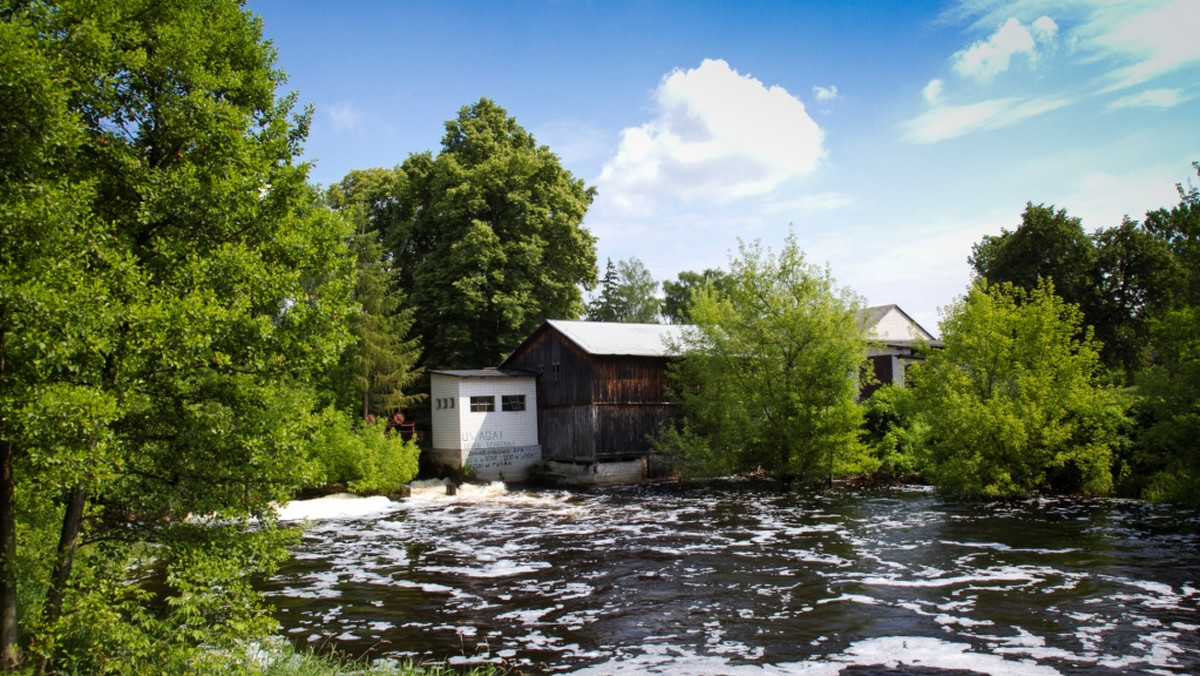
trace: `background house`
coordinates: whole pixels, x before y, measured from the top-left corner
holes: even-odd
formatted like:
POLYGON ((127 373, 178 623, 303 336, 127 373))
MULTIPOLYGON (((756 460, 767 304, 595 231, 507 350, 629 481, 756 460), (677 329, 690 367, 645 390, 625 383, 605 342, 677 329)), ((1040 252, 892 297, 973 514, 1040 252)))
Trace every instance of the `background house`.
POLYGON ((895 304, 866 308, 860 315, 860 325, 875 344, 868 348, 867 356, 871 361, 877 382, 863 388, 860 394, 861 399, 867 398, 878 388, 890 383, 905 387, 905 373, 909 365, 924 359, 920 351, 923 346, 940 347, 941 343, 895 304))
POLYGON ((538 410, 535 379, 532 375, 494 369, 431 371, 431 400, 432 427, 430 457, 435 464, 459 470, 469 467, 475 478, 487 481, 520 481, 528 479, 529 469, 541 461, 537 424, 538 410))

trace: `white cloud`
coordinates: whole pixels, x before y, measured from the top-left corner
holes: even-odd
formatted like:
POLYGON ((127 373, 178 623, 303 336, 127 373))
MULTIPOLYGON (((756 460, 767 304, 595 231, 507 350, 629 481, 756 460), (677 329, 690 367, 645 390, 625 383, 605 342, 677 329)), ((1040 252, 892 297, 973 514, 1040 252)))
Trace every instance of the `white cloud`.
POLYGON ((830 87, 814 86, 813 91, 816 97, 819 102, 826 102, 840 98, 837 87, 831 85, 830 87))
POLYGON ((1107 91, 1135 86, 1182 67, 1200 62, 1200 41, 1196 37, 1196 30, 1200 23, 1200 3, 1193 0, 1176 0, 1163 4, 1153 4, 1142 2, 1119 4, 1107 11, 1096 11, 1080 30, 1086 37, 1084 44, 1101 55, 1132 63, 1113 70, 1109 75, 1115 82, 1107 91))
POLYGON ((944 88, 944 81, 940 79, 932 79, 922 91, 923 97, 928 104, 933 105, 938 103, 944 88))
POLYGON ((766 87, 761 81, 732 70, 725 61, 706 59, 697 69, 676 70, 664 77, 654 94, 657 116, 643 125, 623 129, 617 154, 605 163, 598 181, 601 198, 628 212, 651 212, 657 200, 665 198, 691 203, 723 204, 743 197, 766 194, 790 178, 811 173, 824 155, 823 132, 807 113, 803 103, 779 86, 766 87))
POLYGON ((935 105, 919 116, 901 125, 909 142, 920 144, 936 143, 969 133, 1006 127, 1026 119, 1070 105, 1073 101, 1067 98, 1045 98, 1025 99, 1017 97, 1008 97, 982 101, 977 103, 962 105, 935 105))
POLYGON ((353 100, 347 100, 331 105, 327 112, 327 115, 331 122, 335 131, 352 131, 359 128, 362 120, 362 114, 353 100))
POLYGON ((1031 25, 1032 31, 1014 17, 1010 18, 986 40, 977 41, 969 47, 954 54, 952 58, 952 66, 957 73, 965 77, 987 81, 1008 70, 1013 56, 1021 53, 1034 62, 1038 57, 1037 48, 1039 44, 1046 45, 1051 44, 1058 30, 1056 23, 1047 16, 1041 16, 1031 25))
POLYGON ((1137 94, 1125 96, 1110 103, 1105 109, 1112 110, 1124 108, 1145 107, 1169 108, 1189 99, 1178 89, 1161 88, 1142 91, 1137 94))

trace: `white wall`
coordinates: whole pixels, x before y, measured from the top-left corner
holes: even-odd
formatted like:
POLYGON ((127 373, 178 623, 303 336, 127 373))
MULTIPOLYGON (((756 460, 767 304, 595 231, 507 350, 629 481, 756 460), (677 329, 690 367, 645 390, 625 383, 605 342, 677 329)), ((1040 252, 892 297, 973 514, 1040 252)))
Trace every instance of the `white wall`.
POLYGON ((536 388, 534 378, 458 378, 458 405, 457 412, 459 419, 458 441, 455 447, 467 450, 535 445, 538 443, 537 430, 536 388), (484 413, 471 413, 469 401, 471 396, 494 396, 495 411, 484 413), (516 412, 502 410, 502 395, 525 395, 525 410, 516 412))
POLYGON ((880 340, 910 340, 918 338, 930 341, 933 337, 927 334, 915 325, 902 313, 893 307, 880 320, 874 328, 874 337, 880 340))
POLYGON ((459 414, 460 399, 459 390, 459 378, 435 373, 431 377, 431 388, 430 403, 432 415, 432 447, 439 449, 460 449, 459 439, 461 434, 459 414))

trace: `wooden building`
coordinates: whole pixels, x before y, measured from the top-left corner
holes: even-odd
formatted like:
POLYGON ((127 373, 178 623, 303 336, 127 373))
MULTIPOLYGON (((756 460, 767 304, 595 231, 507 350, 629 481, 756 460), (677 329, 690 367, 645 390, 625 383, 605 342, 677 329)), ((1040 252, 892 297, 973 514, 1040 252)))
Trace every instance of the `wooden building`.
POLYGON ((895 384, 904 388, 906 370, 911 364, 923 360, 922 347, 940 347, 942 343, 895 304, 866 308, 860 315, 860 325, 873 344, 868 350, 867 356, 871 360, 876 382, 862 389, 859 399, 866 399, 878 388, 888 384, 895 384))
POLYGON ((574 483, 618 483, 644 480, 650 446, 648 438, 672 417, 672 406, 667 402, 668 377, 666 371, 673 343, 679 340, 682 328, 672 325, 611 323, 547 320, 505 359, 499 368, 536 374, 539 440, 547 467, 574 483))

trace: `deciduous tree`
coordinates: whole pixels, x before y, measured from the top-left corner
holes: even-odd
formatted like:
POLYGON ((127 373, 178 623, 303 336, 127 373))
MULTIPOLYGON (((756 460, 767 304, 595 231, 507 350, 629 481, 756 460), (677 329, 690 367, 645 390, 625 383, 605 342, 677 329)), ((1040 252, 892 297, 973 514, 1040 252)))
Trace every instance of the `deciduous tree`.
POLYGON ((931 461, 930 475, 936 484, 954 493, 994 497, 1021 495, 1053 486, 1100 495, 1111 490, 1110 448, 1121 413, 1107 391, 1097 385, 1098 352, 1089 331, 1081 331, 1082 312, 1056 295, 1049 280, 1040 281, 1030 292, 1009 283, 991 284, 977 279, 963 299, 948 308, 941 323, 942 349, 932 351, 925 363, 912 370, 913 382, 929 433, 931 461))
POLYGON ((663 301, 662 313, 668 322, 675 324, 684 324, 689 322, 691 306, 696 295, 705 284, 711 284, 718 293, 723 289, 729 277, 722 269, 706 269, 702 274, 691 271, 683 271, 677 274, 677 281, 665 280, 662 284, 665 297, 663 301))
POLYGON ((182 670, 213 649, 274 627, 250 588, 250 575, 267 570, 286 552, 269 503, 286 497, 305 469, 303 446, 312 433, 310 381, 333 363, 344 344, 350 277, 346 223, 320 204, 296 158, 308 121, 275 93, 283 79, 257 21, 232 0, 67 0, 14 4, 0 13, 0 377, 0 654, 7 669, 18 665, 20 644, 45 668, 71 672, 182 670), (155 557, 168 585, 157 600, 135 580, 146 555, 155 557))
POLYGON ((547 318, 577 318, 585 312, 581 287, 592 288, 597 274, 594 238, 581 224, 596 191, 562 167, 556 154, 540 144, 503 109, 488 99, 480 99, 447 123, 440 153, 411 155, 385 179, 388 187, 370 201, 369 219, 383 234, 399 284, 415 310, 413 332, 422 337, 426 366, 440 368, 477 367, 496 363, 547 318))
POLYGON ((610 259, 607 264, 606 271, 600 287, 600 293, 589 305, 587 318, 592 321, 643 323, 657 323, 662 300, 656 296, 658 284, 641 261, 635 257, 620 261, 614 266, 610 259))
POLYGON ((863 303, 853 292, 837 286, 829 270, 809 264, 791 235, 778 253, 762 250, 760 243, 740 244, 738 255, 730 260, 729 284, 720 295, 709 284, 700 290, 691 309, 691 324, 678 348, 682 358, 672 372, 682 407, 685 445, 699 453, 705 471, 718 474, 762 469, 780 477, 813 480, 862 469, 863 450, 857 439, 862 414, 856 402, 857 377, 866 364, 866 342, 855 319, 863 303))

